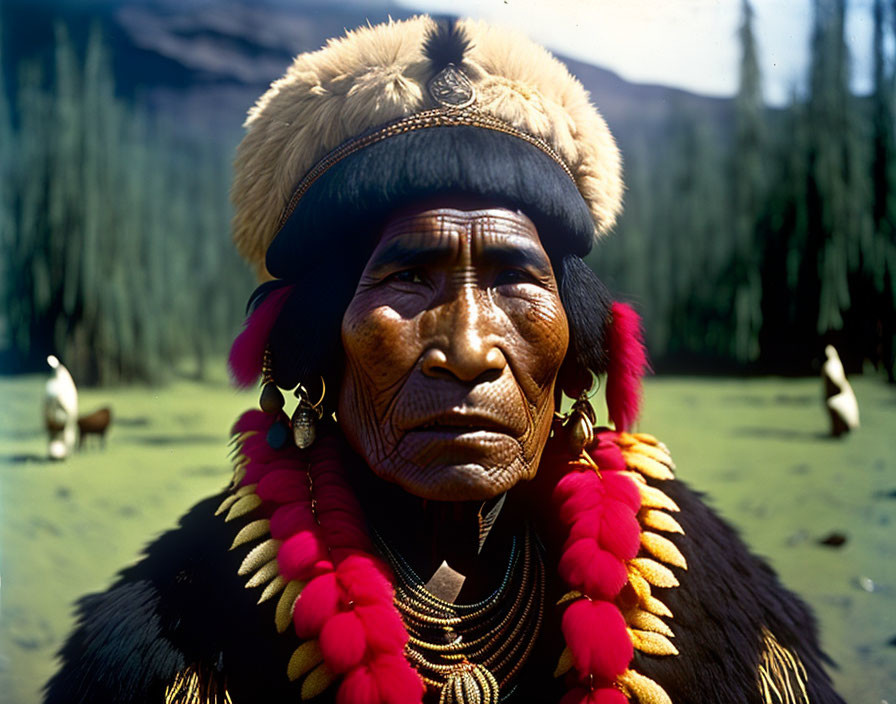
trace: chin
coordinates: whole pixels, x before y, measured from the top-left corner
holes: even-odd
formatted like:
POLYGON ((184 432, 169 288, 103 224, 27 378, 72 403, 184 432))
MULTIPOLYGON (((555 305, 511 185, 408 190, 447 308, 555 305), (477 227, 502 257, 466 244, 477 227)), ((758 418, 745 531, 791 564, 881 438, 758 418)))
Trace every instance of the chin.
POLYGON ((527 478, 516 466, 496 468, 474 463, 452 465, 434 466, 408 473, 399 472, 389 478, 407 492, 422 499, 437 501, 484 501, 495 497, 511 489, 519 482, 527 478))

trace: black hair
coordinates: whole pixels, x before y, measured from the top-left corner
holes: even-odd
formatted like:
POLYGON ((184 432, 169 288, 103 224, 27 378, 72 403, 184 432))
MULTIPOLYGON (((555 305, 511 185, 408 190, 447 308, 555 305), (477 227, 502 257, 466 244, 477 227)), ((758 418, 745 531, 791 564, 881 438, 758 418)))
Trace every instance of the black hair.
POLYGON ((400 134, 365 147, 334 164, 308 188, 269 246, 266 257, 267 270, 276 278, 295 279, 302 277, 319 261, 328 268, 370 245, 371 233, 379 232, 389 217, 399 210, 438 196, 471 196, 513 210, 520 209, 531 219, 539 233, 548 233, 557 250, 585 256, 591 246, 595 226, 588 206, 571 178, 552 157, 519 137, 473 126, 441 126, 400 134))

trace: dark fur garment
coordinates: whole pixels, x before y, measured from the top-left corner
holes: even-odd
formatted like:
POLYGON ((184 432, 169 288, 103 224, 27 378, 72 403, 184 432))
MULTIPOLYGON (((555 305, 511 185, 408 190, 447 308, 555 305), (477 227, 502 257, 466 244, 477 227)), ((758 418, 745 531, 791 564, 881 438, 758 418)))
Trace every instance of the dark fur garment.
MULTIPOLYGON (((78 626, 60 652, 61 668, 46 686, 46 704, 98 703, 163 704, 165 690, 186 667, 199 674, 201 683, 217 694, 204 704, 222 704, 224 687, 235 704, 292 704, 300 700, 299 686, 286 678, 286 665, 297 640, 292 633, 277 634, 274 625, 274 599, 257 606, 258 589, 246 589, 237 569, 251 546, 228 550, 241 522, 224 523, 223 517, 213 515, 223 495, 198 503, 182 520, 179 527, 155 541, 139 564, 124 571, 109 590, 80 600, 78 626)), ((782 587, 766 563, 749 554, 737 535, 681 482, 664 482, 661 489, 682 508, 676 516, 687 535, 672 538, 687 559, 689 570, 675 570, 681 587, 655 591, 674 613, 671 624, 680 656, 655 657, 636 654, 634 668, 660 683, 675 704, 767 704, 758 688, 758 668, 763 648, 762 629, 769 629, 782 645, 798 656, 807 670, 807 690, 811 704, 842 704, 824 671, 813 619, 803 602, 782 587)), ((553 619, 546 624, 544 643, 523 670, 522 680, 505 702, 524 704, 532 701, 557 702, 564 692, 563 683, 551 676, 562 644, 557 643, 559 624, 553 619)), ((336 688, 328 689, 315 703, 332 702, 336 688)))

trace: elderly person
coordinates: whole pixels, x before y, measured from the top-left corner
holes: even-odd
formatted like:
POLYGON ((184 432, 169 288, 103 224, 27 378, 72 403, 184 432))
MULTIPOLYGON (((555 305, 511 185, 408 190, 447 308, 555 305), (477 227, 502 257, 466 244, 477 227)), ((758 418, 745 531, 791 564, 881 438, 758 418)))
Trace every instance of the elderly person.
POLYGON ((361 29, 297 60, 252 109, 237 157, 234 191, 236 244, 265 281, 251 298, 248 322, 230 354, 234 376, 243 385, 262 377, 261 410, 246 412, 235 424, 234 478, 229 490, 191 509, 178 529, 162 537, 108 592, 83 600, 80 625, 62 651, 63 668, 49 684, 47 701, 416 703, 583 702, 606 704, 678 702, 840 702, 823 671, 810 613, 674 475, 665 445, 650 436, 631 433, 645 361, 636 317, 629 307, 613 303, 581 258, 612 224, 621 201, 620 159, 610 133, 580 84, 546 51, 515 35, 473 22, 441 22, 420 18, 361 29), (588 396, 595 377, 605 378, 609 427, 599 427, 588 396), (563 394, 575 401, 567 415, 558 413, 563 394), (295 404, 287 406, 281 389, 294 390, 295 404))

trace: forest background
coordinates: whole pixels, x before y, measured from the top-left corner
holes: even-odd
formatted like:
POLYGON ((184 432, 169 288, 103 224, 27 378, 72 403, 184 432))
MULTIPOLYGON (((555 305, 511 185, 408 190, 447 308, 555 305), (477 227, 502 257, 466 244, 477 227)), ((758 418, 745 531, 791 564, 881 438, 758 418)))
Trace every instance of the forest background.
MULTIPOLYGON (((188 3, 179 12, 148 3, 62 3, 3 0, 0 11, 0 371, 15 372, 40 370, 48 353, 60 355, 81 385, 166 381, 176 366, 203 378, 210 354, 220 356, 238 329, 253 279, 229 246, 229 166, 245 109, 298 51, 313 49, 346 27, 410 14, 398 7, 325 9, 313 3, 294 4, 287 17, 264 17, 263 5, 188 3), (155 52, 148 37, 164 35, 164 41, 192 47, 189 54, 155 52)), ((789 106, 773 109, 763 104, 750 4, 742 3, 740 84, 734 99, 707 98, 671 88, 631 85, 605 70, 566 60, 600 106, 623 150, 627 183, 626 208, 615 234, 593 252, 590 262, 618 296, 634 301, 643 313, 654 368, 659 371, 817 374, 825 343, 835 343, 850 373, 872 366, 893 381, 896 368, 896 157, 893 41, 896 19, 893 0, 873 0, 873 90, 861 96, 850 93, 850 64, 845 35, 846 0, 813 0, 810 67, 805 80, 794 86, 789 106)))

